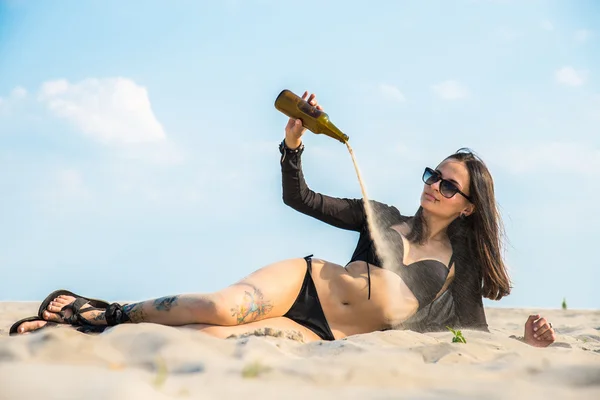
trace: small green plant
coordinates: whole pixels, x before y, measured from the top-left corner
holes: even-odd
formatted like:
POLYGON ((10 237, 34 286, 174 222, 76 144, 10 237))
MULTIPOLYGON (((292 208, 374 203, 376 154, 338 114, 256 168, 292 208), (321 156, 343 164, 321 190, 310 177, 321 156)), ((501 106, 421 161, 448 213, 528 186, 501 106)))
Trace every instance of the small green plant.
POLYGON ((253 362, 253 363, 246 365, 242 370, 242 377, 247 378, 253 378, 257 377, 261 374, 270 370, 270 368, 261 364, 258 362, 253 362))
POLYGON ((563 310, 567 310, 567 307, 566 298, 563 298, 562 304, 562 308, 563 310))
POLYGON ((168 372, 167 367, 165 360, 161 357, 160 356, 155 359, 156 374, 155 378, 153 382, 156 388, 160 388, 165 382, 168 376, 168 372))
POLYGON ((452 339, 452 343, 467 343, 466 340, 462 334, 461 330, 455 330, 447 326, 445 327, 454 334, 454 337, 452 339))

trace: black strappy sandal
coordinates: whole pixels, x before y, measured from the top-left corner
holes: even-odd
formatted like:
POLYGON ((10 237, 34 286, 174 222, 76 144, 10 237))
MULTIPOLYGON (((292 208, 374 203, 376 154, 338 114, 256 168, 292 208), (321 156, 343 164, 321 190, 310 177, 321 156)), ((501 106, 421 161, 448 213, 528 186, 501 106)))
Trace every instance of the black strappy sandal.
POLYGON ((52 300, 61 295, 71 296, 77 298, 73 302, 63 307, 59 313, 65 322, 72 325, 81 327, 78 331, 86 333, 93 333, 102 332, 108 327, 130 321, 128 317, 123 310, 123 307, 117 303, 109 303, 103 300, 87 298, 76 294, 67 290, 61 289, 53 292, 44 299, 38 311, 38 316, 43 319, 43 314, 52 300), (89 311, 104 311, 105 315, 106 325, 100 325, 94 324, 82 316, 81 314, 89 311), (68 317, 65 317, 65 311, 70 310, 72 314, 68 317), (81 307, 88 304, 91 306, 81 310, 81 307))
POLYGON ((91 311, 103 311, 107 308, 102 308, 94 307, 87 298, 77 297, 76 300, 69 304, 64 306, 59 313, 60 317, 67 323, 76 326, 91 325, 95 324, 82 316, 82 312, 83 313, 91 311), (69 317, 65 317, 66 311, 71 310, 71 314, 69 317), (84 310, 80 309, 84 306, 90 304, 90 306, 83 309, 84 310))
MULTIPOLYGON (((59 326, 59 324, 55 322, 45 320, 37 316, 32 316, 20 320, 14 323, 11 327, 9 331, 9 336, 18 336, 23 334, 18 332, 20 325, 26 322, 41 321, 45 321, 46 323, 44 326, 28 333, 32 333, 37 332, 50 327, 54 327, 55 328, 59 326)), ((102 325, 84 325, 77 327, 76 331, 87 334, 101 333, 108 328, 108 326, 102 325)))
POLYGON ((102 311, 108 308, 110 304, 107 302, 102 300, 86 298, 67 290, 61 289, 51 292, 42 302, 38 311, 38 317, 43 319, 43 314, 47 309, 48 305, 57 297, 61 295, 71 296, 77 298, 74 302, 64 307, 59 313, 66 322, 72 325, 82 325, 78 322, 78 318, 83 318, 84 323, 92 325, 79 314, 80 308, 86 304, 90 304, 91 308, 87 308, 84 310, 91 311, 98 310, 102 311), (73 314, 68 318, 64 317, 64 310, 71 310, 73 314))
POLYGON ((32 332, 44 329, 48 327, 55 327, 59 324, 53 321, 49 321, 43 318, 43 314, 47 309, 50 302, 60 295, 67 295, 77 298, 74 302, 64 307, 59 313, 65 322, 78 327, 77 331, 84 333, 99 333, 104 331, 108 327, 103 325, 93 325, 80 315, 80 310, 83 305, 90 304, 91 307, 84 309, 83 312, 97 310, 103 311, 111 305, 106 301, 94 299, 89 299, 67 290, 61 289, 53 292, 46 297, 42 302, 38 310, 38 315, 25 318, 14 323, 9 330, 9 336, 14 336, 19 335, 18 329, 20 325, 26 322, 43 321, 47 322, 43 327, 32 332), (64 315, 66 310, 72 310, 72 315, 66 319, 64 315))

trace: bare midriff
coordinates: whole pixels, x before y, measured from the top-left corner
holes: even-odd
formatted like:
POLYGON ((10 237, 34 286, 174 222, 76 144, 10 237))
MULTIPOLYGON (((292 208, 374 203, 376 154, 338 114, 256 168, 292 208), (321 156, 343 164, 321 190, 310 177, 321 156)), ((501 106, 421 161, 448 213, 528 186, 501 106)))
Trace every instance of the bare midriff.
POLYGON ((312 277, 325 315, 336 338, 388 329, 410 317, 418 309, 418 302, 412 293, 399 276, 393 272, 373 266, 370 267, 371 291, 369 299, 367 262, 361 261, 351 262, 345 267, 319 259, 313 259, 312 277))

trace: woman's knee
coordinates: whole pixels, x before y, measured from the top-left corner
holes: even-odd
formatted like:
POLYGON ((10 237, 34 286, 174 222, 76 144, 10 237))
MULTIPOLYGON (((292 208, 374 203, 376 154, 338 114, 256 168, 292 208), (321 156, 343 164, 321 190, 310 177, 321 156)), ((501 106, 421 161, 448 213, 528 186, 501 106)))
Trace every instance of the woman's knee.
POLYGON ((195 310, 193 317, 194 321, 198 323, 205 323, 223 326, 230 326, 241 325, 271 317, 279 316, 280 311, 273 306, 273 300, 263 295, 262 290, 250 283, 238 283, 224 290, 210 295, 204 296, 203 305, 195 310))
POLYGON ((232 319, 230 313, 226 306, 227 302, 225 298, 218 293, 213 294, 201 295, 191 295, 187 296, 186 302, 187 309, 191 316, 192 323, 200 324, 231 325, 232 319))

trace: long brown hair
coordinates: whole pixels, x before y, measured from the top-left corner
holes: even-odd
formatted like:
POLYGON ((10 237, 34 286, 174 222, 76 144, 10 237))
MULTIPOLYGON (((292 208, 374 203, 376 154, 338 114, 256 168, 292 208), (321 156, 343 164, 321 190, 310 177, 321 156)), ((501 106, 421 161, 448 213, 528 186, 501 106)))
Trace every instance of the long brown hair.
MULTIPOLYGON (((501 253, 504 232, 500 215, 495 199, 493 179, 485 163, 469 149, 462 148, 444 160, 452 159, 464 163, 469 172, 470 186, 470 196, 476 210, 467 217, 455 219, 448 227, 447 232, 454 250, 461 254, 461 258, 469 261, 479 266, 482 282, 482 296, 494 300, 498 300, 510 294, 511 284, 501 253)), ((413 219, 411 232, 406 236, 409 241, 422 244, 426 239, 427 227, 422 214, 423 210, 420 206, 413 219)))

